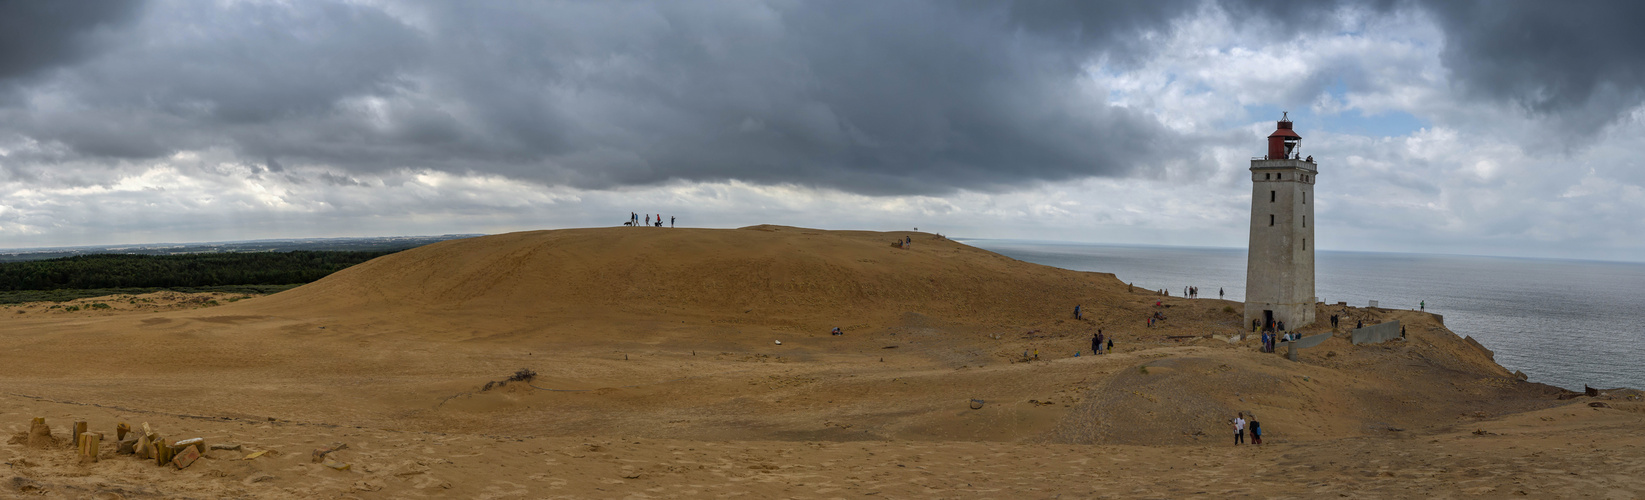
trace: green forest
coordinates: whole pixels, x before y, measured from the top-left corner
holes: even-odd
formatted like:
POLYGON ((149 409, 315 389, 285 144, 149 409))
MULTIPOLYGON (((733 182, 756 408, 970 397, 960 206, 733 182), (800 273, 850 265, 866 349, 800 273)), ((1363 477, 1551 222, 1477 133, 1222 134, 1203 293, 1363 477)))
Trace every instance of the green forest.
POLYGON ((394 252, 390 251, 293 251, 285 252, 211 253, 173 255, 96 254, 35 261, 0 263, 0 304, 44 300, 59 301, 121 293, 145 293, 160 290, 198 292, 272 293, 317 280, 339 270, 394 252))

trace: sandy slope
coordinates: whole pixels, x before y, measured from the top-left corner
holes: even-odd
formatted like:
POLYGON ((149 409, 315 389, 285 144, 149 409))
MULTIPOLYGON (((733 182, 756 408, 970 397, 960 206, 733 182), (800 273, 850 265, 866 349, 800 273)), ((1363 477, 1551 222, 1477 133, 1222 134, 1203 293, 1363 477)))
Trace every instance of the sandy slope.
MULTIPOLYGON (((1409 340, 1356 348, 1340 337, 1305 353, 1301 364, 1257 352, 1255 340, 1238 341, 1239 319, 1223 301, 1155 296, 1099 273, 1081 273, 1028 264, 927 234, 844 232, 764 226, 737 230, 626 228, 527 232, 445 242, 383 257, 289 292, 212 307, 164 312, 99 310, 97 314, 8 314, 0 319, 0 428, 20 431, 30 416, 48 416, 60 427, 77 418, 110 428, 115 420, 161 424, 169 436, 202 435, 283 451, 282 457, 240 461, 220 456, 185 471, 167 472, 121 457, 86 466, 70 465, 71 454, 7 447, 21 490, 82 494, 117 484, 123 496, 405 496, 422 493, 472 497, 669 495, 852 496, 879 490, 893 496, 1008 496, 1007 491, 1178 495, 1200 491, 1309 495, 1325 483, 1400 496, 1421 496, 1328 463, 1367 463, 1361 455, 1412 454, 1433 465, 1475 456, 1486 467, 1516 467, 1505 446, 1551 447, 1470 433, 1484 426, 1510 426, 1552 441, 1590 441, 1595 431, 1617 436, 1603 445, 1638 464, 1639 412, 1622 399, 1609 408, 1565 407, 1558 389, 1519 381, 1425 313, 1348 308, 1349 316, 1406 322, 1409 340), (1266 451, 1225 448, 1227 420, 1240 410, 1256 414, 1269 433, 1266 451), (307 463, 306 449, 334 441, 348 441, 361 468, 340 473, 307 463), (1088 337, 1098 328, 1116 339, 1117 354, 1090 356, 1088 337), (534 381, 480 390, 523 367, 539 373, 534 381), (1119 463, 1135 463, 1105 488, 1087 480, 1119 463), (1561 426, 1522 420, 1547 412, 1575 413, 1561 426), (924 457, 921 465, 888 463, 886 455, 924 457), (1154 329, 1144 325, 1155 311, 1169 318, 1154 329), (915 238, 910 250, 889 245, 902 236, 915 238), (1085 320, 1070 317, 1074 304, 1085 306, 1085 320)), ((1388 457, 1391 468, 1458 494, 1467 484, 1388 457)), ((1599 467, 1616 476, 1632 469, 1564 453, 1557 467, 1599 467)), ((1616 479, 1603 484, 1641 495, 1637 481, 1616 479)), ((1520 487, 1494 478, 1471 488, 1520 487)))

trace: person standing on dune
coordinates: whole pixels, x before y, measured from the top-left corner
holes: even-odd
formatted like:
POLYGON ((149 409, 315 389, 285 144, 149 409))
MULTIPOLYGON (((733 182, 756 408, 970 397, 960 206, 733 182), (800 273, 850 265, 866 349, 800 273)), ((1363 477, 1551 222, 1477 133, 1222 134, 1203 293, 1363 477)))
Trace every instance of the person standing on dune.
POLYGON ((1244 442, 1244 429, 1246 421, 1239 415, 1236 415, 1236 418, 1232 421, 1235 429, 1235 444, 1236 446, 1244 442))
POLYGON ((1099 355, 1102 354, 1102 336, 1100 328, 1098 332, 1093 336, 1092 343, 1092 352, 1099 355))
POLYGON ((1260 422, 1256 421, 1254 418, 1250 421, 1251 439, 1251 443, 1254 445, 1262 445, 1262 440, 1260 422))
POLYGON ((1081 305, 1076 305, 1073 313, 1074 319, 1078 320, 1082 319, 1081 314, 1081 305))
POLYGON ((675 226, 675 221, 676 217, 671 215, 670 220, 670 228, 674 228, 675 226))

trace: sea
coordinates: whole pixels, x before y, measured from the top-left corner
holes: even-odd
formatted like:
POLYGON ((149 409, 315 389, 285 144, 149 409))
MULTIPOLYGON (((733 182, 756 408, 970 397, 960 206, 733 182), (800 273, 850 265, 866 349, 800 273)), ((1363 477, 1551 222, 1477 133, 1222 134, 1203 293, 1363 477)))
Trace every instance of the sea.
MULTIPOLYGON (((1524 371, 1533 381, 1573 390, 1622 387, 1645 388, 1645 263, 1636 263, 1447 255, 1330 251, 1316 252, 1316 294, 1321 301, 1363 307, 1376 300, 1382 308, 1417 309, 1425 301, 1427 311, 1443 315, 1446 326, 1457 334, 1471 336, 1495 353, 1496 361, 1510 370, 1524 371)), ((1220 289, 1227 300, 1243 301, 1247 255, 1245 249, 1153 246, 1128 246, 984 239, 957 239, 965 243, 1028 262, 1073 270, 1113 273, 1121 280, 1149 290, 1165 289, 1180 297, 1185 286, 1198 286, 1201 298, 1216 298, 1220 289)))

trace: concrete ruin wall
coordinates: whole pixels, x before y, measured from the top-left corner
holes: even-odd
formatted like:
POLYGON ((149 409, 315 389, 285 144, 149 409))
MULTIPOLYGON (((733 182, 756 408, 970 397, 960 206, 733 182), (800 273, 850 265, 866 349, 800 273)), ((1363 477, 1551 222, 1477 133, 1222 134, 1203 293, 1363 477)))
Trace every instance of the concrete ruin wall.
POLYGON ((1356 329, 1352 331, 1352 343, 1356 345, 1371 344, 1378 343, 1400 337, 1401 325, 1398 320, 1392 321, 1356 329))

